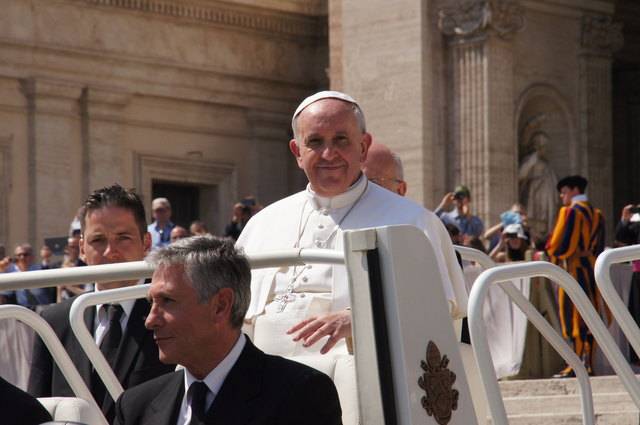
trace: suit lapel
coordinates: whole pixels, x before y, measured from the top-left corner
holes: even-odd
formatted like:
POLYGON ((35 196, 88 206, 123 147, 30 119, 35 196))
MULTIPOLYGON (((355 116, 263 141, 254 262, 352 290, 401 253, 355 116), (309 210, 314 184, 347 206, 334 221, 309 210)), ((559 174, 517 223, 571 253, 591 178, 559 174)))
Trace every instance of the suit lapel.
POLYGON ((148 416, 139 424, 143 425, 172 425, 176 423, 178 413, 184 394, 184 372, 175 373, 165 388, 159 391, 156 397, 151 401, 148 416))
POLYGON ((239 358, 227 376, 220 390, 207 414, 207 423, 242 425, 250 421, 255 412, 250 403, 260 394, 263 376, 264 362, 263 353, 254 346, 247 337, 246 344, 239 358))
MULTIPOLYGON (((74 334, 72 338, 74 343, 66 345, 70 347, 69 354, 71 358, 74 362, 79 372, 83 379, 89 387, 92 380, 93 367, 89 359, 76 338, 74 334)), ((84 322, 93 337, 94 331, 95 307, 92 306, 84 310, 84 322)), ((73 331, 69 328, 69 332, 73 335, 73 331)))
POLYGON ((148 337, 148 331, 145 327, 144 322, 149 310, 149 303, 145 300, 137 300, 134 305, 127 323, 116 359, 115 368, 119 381, 124 384, 127 380, 131 372, 134 367, 136 358, 141 350, 145 337, 148 337))

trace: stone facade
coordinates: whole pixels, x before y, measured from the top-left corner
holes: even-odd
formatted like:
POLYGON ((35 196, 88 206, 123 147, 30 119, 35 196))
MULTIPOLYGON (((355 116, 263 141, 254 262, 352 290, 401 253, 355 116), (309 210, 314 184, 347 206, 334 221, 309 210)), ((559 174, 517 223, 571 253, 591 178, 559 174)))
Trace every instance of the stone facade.
POLYGON ((0 193, 0 241, 10 247, 25 240, 40 246, 44 237, 63 236, 81 202, 91 190, 115 182, 138 189, 149 203, 153 181, 188 183, 200 189, 200 214, 218 233, 229 218, 232 203, 244 195, 254 194, 267 204, 299 188, 303 180, 288 155, 290 117, 299 99, 327 83, 325 71, 327 59, 326 4, 312 1, 200 1, 154 0, 131 1, 111 0, 1 0, 0 25, 0 173, 3 178, 0 193))
POLYGON ((0 0, 0 196, 0 241, 10 247, 25 240, 37 245, 46 237, 64 235, 79 204, 92 189, 115 182, 137 188, 149 202, 154 182, 188 184, 200 190, 199 216, 220 233, 234 200, 251 193, 267 204, 302 187, 305 181, 288 152, 290 116, 298 101, 311 92, 331 86, 350 93, 362 103, 373 139, 388 145, 403 158, 410 197, 432 209, 453 186, 462 182, 471 188, 474 209, 488 225, 519 198, 518 172, 523 160, 533 153, 533 136, 541 132, 548 138, 546 159, 557 177, 578 172, 590 178, 590 198, 605 211, 610 230, 622 205, 640 196, 640 189, 628 183, 637 177, 640 154, 637 83, 640 19, 630 19, 638 9, 631 1, 595 0, 255 0, 0 0))
POLYGON ((613 209, 612 68, 614 54, 623 44, 621 24, 614 19, 615 8, 613 1, 547 0, 481 0, 412 2, 407 0, 367 2, 367 6, 356 0, 330 1, 330 40, 341 47, 339 54, 331 55, 331 80, 363 102, 374 137, 395 149, 407 164, 409 196, 433 209, 446 191, 461 183, 471 188, 474 211, 489 225, 498 221, 498 215, 518 199, 518 169, 526 156, 532 153, 531 135, 542 132, 549 138, 547 157, 550 167, 558 177, 578 172, 591 180, 589 194, 595 205, 603 209, 611 230, 618 213, 613 209))

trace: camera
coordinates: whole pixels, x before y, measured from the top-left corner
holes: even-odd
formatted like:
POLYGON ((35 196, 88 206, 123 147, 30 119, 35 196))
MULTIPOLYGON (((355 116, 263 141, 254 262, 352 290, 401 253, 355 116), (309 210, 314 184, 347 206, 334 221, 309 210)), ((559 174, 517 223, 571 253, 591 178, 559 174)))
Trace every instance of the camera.
POLYGON ((454 193, 454 199, 457 200, 462 200, 464 198, 464 194, 460 192, 456 193, 454 193))
POLYGON ((637 206, 634 206, 630 208, 630 212, 633 214, 638 213, 640 213, 640 205, 635 205, 637 206))
POLYGON ((507 239, 516 239, 518 238, 518 234, 516 233, 509 233, 505 234, 505 236, 507 239))

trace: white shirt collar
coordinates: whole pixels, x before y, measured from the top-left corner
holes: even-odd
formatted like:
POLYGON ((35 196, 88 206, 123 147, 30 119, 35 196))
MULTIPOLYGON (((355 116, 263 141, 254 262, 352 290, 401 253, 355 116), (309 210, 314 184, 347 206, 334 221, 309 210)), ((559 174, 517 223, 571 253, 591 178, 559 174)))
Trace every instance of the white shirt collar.
POLYGON ((588 201, 587 195, 585 194, 580 194, 573 196, 571 200, 573 202, 583 202, 588 201))
POLYGON ((343 208, 352 204, 359 198, 367 186, 367 180, 362 172, 357 181, 345 192, 333 197, 323 197, 314 192, 310 183, 307 186, 306 193, 314 209, 336 209, 343 208))
MULTIPOLYGON (((212 393, 211 402, 219 392, 228 374, 237 361, 246 344, 246 338, 244 334, 241 334, 235 344, 224 359, 202 380, 207 386, 212 393)), ((185 367, 185 394, 186 394, 191 384, 197 380, 185 367)), ((207 398, 207 406, 210 406, 209 398, 207 398)))
MULTIPOLYGON (((116 303, 121 306, 126 317, 129 317, 136 301, 136 299, 129 299, 116 303)), ((97 316, 95 317, 100 317, 102 309, 103 304, 96 304, 96 312, 97 316)), ((145 283, 145 279, 141 279, 134 285, 140 285, 145 283)), ((101 292, 97 285, 95 285, 95 292, 101 292)))

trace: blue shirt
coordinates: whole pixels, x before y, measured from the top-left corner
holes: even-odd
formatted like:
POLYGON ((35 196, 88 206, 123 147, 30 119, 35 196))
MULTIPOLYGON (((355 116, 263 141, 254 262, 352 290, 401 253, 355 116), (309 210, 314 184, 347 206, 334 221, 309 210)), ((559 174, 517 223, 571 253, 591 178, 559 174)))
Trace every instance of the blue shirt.
POLYGON ((172 230, 176 225, 170 221, 167 223, 164 229, 161 229, 156 221, 155 221, 149 225, 147 230, 151 234, 152 242, 152 249, 154 249, 168 245, 170 242, 170 234, 172 230))
POLYGON ((435 212, 445 224, 453 224, 459 229, 462 234, 471 236, 480 237, 484 230, 484 225, 482 221, 479 217, 473 215, 467 216, 460 215, 456 207, 452 211, 448 212, 438 209, 435 212))

